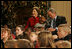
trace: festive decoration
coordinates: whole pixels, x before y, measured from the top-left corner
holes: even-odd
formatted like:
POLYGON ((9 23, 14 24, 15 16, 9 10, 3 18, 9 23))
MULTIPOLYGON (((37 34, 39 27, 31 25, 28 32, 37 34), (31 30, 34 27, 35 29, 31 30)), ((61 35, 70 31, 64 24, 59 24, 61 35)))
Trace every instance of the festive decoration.
POLYGON ((31 8, 35 6, 39 7, 40 9, 41 15, 47 17, 47 12, 48 6, 47 8, 48 4, 47 6, 48 1, 1 1, 1 4, 2 8, 1 6, 2 12, 2 19, 1 20, 3 26, 4 24, 3 25, 4 21, 6 22, 5 23, 6 25, 6 23, 11 26, 12 25, 14 25, 10 28, 14 28, 12 27, 17 25, 17 23, 15 23, 16 19, 15 18, 15 13, 17 13, 17 9, 19 9, 19 7, 23 7, 26 6, 31 8), (6 21, 4 20, 7 19, 6 20, 6 21))

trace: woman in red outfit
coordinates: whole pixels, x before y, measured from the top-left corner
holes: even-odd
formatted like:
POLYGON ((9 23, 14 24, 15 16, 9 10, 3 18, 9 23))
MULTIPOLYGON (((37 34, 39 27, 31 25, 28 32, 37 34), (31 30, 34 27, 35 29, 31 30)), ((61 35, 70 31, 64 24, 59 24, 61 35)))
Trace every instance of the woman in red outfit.
POLYGON ((27 22, 27 26, 26 24, 25 29, 29 28, 27 27, 31 27, 32 31, 34 29, 34 25, 37 23, 39 23, 39 16, 38 18, 39 13, 39 9, 36 7, 34 7, 32 13, 32 17, 29 18, 27 22))

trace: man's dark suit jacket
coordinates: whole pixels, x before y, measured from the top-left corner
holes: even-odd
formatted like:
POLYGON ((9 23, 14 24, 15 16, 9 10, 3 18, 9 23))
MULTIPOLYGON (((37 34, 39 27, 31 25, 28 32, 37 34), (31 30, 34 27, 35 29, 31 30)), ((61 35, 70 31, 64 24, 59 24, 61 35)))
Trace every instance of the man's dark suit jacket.
MULTIPOLYGON (((63 16, 57 16, 55 23, 56 24, 55 27, 57 27, 61 24, 66 24, 67 22, 65 17, 63 16)), ((51 20, 48 22, 50 23, 46 25, 45 28, 50 28, 51 26, 51 20)), ((51 33, 54 34, 52 35, 57 34, 57 30, 56 30, 51 33)))
MULTIPOLYGON (((57 27, 61 24, 66 24, 67 22, 65 17, 63 16, 57 16, 55 23, 56 23, 55 27, 57 27)), ((48 25, 46 25, 46 28, 50 28, 51 26, 51 19, 48 25)))

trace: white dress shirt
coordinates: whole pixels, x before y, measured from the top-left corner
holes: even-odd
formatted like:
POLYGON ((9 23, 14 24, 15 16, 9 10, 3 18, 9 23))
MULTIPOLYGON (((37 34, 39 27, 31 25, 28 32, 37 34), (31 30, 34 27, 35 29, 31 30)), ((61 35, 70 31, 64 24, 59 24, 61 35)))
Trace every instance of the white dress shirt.
MULTIPOLYGON (((53 19, 51 22, 51 28, 53 28, 53 19)), ((54 18, 55 20, 56 21, 57 16, 54 18)), ((59 30, 58 29, 57 26, 55 29, 59 30)))

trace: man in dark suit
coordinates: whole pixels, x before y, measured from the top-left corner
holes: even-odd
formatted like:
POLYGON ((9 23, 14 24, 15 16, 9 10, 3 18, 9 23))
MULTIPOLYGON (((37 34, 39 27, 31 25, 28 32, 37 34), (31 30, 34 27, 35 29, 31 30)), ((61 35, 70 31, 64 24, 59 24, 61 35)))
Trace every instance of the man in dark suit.
POLYGON ((56 11, 52 8, 50 8, 47 13, 48 13, 48 16, 52 19, 49 21, 49 25, 45 27, 49 29, 47 30, 54 32, 52 31, 57 31, 58 28, 57 27, 61 24, 66 24, 67 23, 66 18, 62 16, 58 16, 56 15, 56 11))

